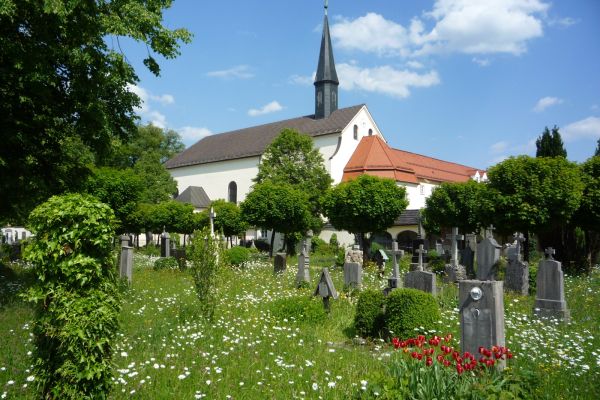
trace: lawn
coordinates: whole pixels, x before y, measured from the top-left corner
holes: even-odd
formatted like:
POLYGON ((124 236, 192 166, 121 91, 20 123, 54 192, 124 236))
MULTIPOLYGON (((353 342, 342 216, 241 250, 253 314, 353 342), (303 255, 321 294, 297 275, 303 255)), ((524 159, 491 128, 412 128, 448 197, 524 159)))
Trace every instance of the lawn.
MULTIPOLYGON (((264 261, 253 261, 243 269, 224 268, 220 273, 218 291, 219 302, 213 322, 207 322, 196 314, 198 302, 191 275, 178 271, 153 271, 151 258, 136 253, 132 287, 126 292, 121 317, 121 332, 115 347, 115 385, 110 398, 164 399, 168 398, 247 399, 287 399, 302 398, 345 399, 361 396, 363 389, 387 373, 389 361, 396 351, 388 344, 378 340, 363 343, 355 339, 352 324, 356 296, 343 292, 343 274, 340 268, 329 268, 340 297, 332 303, 331 314, 322 319, 320 315, 320 300, 305 314, 282 315, 283 306, 296 304, 299 297, 311 298, 322 265, 311 265, 312 282, 309 288, 295 289, 295 259, 289 260, 287 272, 274 276, 272 264, 264 261)), ((573 322, 566 324, 532 319, 533 297, 505 296, 506 328, 507 345, 516 356, 509 362, 509 373, 518 377, 534 398, 593 399, 600 392, 600 272, 597 268, 590 277, 566 277, 566 294, 573 322)), ((0 270, 0 397, 34 399, 35 377, 31 374, 28 354, 31 350, 31 309, 16 296, 27 284, 29 273, 26 268, 15 266, 0 270)), ((443 311, 435 333, 460 337, 455 285, 442 285, 442 293, 437 297, 443 311)), ((364 287, 383 287, 386 283, 374 269, 365 271, 364 287)))

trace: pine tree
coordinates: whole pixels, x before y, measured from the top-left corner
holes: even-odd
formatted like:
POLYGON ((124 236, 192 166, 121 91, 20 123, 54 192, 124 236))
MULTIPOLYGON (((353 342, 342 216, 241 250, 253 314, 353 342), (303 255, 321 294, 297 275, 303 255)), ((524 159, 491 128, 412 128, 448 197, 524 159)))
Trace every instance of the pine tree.
POLYGON ((600 156, 600 137, 597 142, 597 146, 595 151, 594 156, 600 156))
POLYGON ((567 154, 557 126, 554 126, 551 132, 546 126, 544 131, 540 137, 536 141, 536 157, 561 157, 566 158, 567 154))

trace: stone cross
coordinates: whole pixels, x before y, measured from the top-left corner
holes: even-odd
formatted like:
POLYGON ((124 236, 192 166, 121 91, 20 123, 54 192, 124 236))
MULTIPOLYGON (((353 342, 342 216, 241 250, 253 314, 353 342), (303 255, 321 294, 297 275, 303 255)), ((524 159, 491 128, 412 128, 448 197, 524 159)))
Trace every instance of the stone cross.
POLYGON ((516 232, 516 233, 512 235, 516 242, 516 256, 517 260, 520 260, 521 248, 521 243, 525 241, 524 235, 522 233, 516 232))
POLYGON ((398 244, 396 240, 392 240, 392 249, 390 252, 392 255, 393 264, 392 271, 392 276, 388 280, 390 288, 397 288, 401 286, 399 284, 400 280, 399 265, 398 261, 398 257, 403 257, 404 251, 398 249, 398 244))
POLYGON ((458 231, 458 227, 453 227, 452 230, 452 234, 445 235, 447 239, 451 239, 452 243, 451 246, 452 262, 451 260, 452 265, 458 265, 458 256, 457 241, 461 241, 464 240, 464 235, 459 235, 458 231))
POLYGON ((496 229, 493 224, 489 224, 491 225, 486 229, 486 237, 493 237, 493 231, 496 229))
POLYGON ((212 206, 209 214, 211 230, 211 234, 214 238, 215 234, 215 222, 217 215, 217 213, 215 212, 213 207, 212 206))
POLYGON ((422 271, 424 270, 423 265, 423 254, 427 254, 427 250, 425 250, 423 244, 420 244, 418 249, 415 251, 419 254, 418 259, 418 265, 417 270, 422 271))
POLYGON ((550 260, 554 260, 553 256, 556 252, 554 251, 556 250, 551 247, 549 247, 545 249, 545 254, 547 255, 547 259, 550 260))

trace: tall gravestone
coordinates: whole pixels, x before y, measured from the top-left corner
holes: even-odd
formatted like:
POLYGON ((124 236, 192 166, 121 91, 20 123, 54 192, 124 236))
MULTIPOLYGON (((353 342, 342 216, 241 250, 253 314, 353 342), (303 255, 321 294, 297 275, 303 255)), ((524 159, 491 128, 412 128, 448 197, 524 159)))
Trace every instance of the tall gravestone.
POLYGON ((536 298, 534 308, 534 314, 539 316, 556 318, 568 322, 570 319, 570 315, 565 298, 564 289, 564 277, 560 262, 553 259, 555 252, 553 248, 549 248, 544 251, 548 258, 539 262, 537 275, 536 288, 536 298))
POLYGON ((310 282, 310 264, 308 244, 309 239, 304 237, 302 244, 302 248, 301 253, 298 259, 298 271, 296 275, 296 282, 298 286, 301 286, 305 281, 306 283, 310 282))
POLYGON ((360 289, 362 282, 362 278, 363 272, 361 264, 352 262, 346 262, 343 267, 344 271, 344 284, 346 288, 360 289))
POLYGON ((276 253, 274 259, 274 273, 277 274, 285 272, 287 268, 287 254, 285 253, 276 253))
POLYGON ((399 268, 399 258, 402 258, 404 255, 404 251, 399 249, 397 241, 393 239, 392 244, 392 249, 390 252, 392 256, 392 269, 390 278, 388 278, 388 287, 383 292, 387 294, 393 290, 397 288, 401 287, 401 284, 399 268))
POLYGON ((419 256, 419 262, 416 270, 407 273, 404 278, 404 287, 417 289, 429 293, 433 295, 437 295, 436 278, 434 273, 424 270, 423 260, 423 256, 426 252, 426 251, 421 244, 420 247, 417 251, 419 256))
POLYGON ((119 274, 120 278, 126 278, 131 285, 132 279, 133 255, 133 247, 129 246, 122 246, 119 261, 119 274))
POLYGON ((500 257, 501 247, 492 236, 488 236, 479 243, 477 247, 477 271, 476 275, 478 280, 495 280, 497 271, 496 270, 496 264, 500 257))
MULTIPOLYGON (((503 293, 503 281, 495 281, 463 280, 459 282, 459 304, 461 335, 461 344, 462 352, 468 352, 477 355, 480 346, 490 349, 494 346, 505 346, 505 333, 503 293)), ((500 369, 504 368, 505 360, 496 360, 500 369)))
POLYGON ((168 232, 164 231, 163 232, 161 236, 161 257, 170 257, 170 252, 171 248, 170 241, 170 235, 168 232))
POLYGON ((521 250, 522 244, 525 240, 523 235, 519 233, 514 233, 515 242, 516 240, 514 251, 509 252, 508 257, 508 264, 506 268, 505 279, 505 290, 515 292, 521 295, 528 295, 529 287, 529 267, 527 262, 522 261, 521 250))
POLYGON ((466 274, 469 279, 473 279, 475 276, 474 261, 475 257, 475 253, 468 244, 465 249, 461 250, 461 264, 465 266, 466 274))
POLYGON ((464 235, 459 235, 457 226, 452 228, 452 233, 446 236, 447 238, 451 240, 451 259, 450 263, 445 266, 445 273, 446 271, 445 279, 450 282, 456 282, 463 279, 466 279, 466 270, 464 266, 459 263, 458 256, 458 241, 464 240, 464 235))

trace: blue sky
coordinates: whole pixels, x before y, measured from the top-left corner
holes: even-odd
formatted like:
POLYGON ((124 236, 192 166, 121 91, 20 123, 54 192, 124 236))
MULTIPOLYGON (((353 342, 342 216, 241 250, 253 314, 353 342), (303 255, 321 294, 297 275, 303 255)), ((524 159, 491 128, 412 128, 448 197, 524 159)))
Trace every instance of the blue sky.
MULTIPOLYGON (((393 147, 484 169, 510 155, 535 154, 535 140, 546 127, 559 126, 570 160, 582 161, 593 154, 600 131, 600 1, 596 0, 411 0, 330 0, 329 19, 340 86, 339 108, 365 103, 389 144, 393 147)), ((148 50, 129 42, 121 42, 121 47, 138 72, 141 81, 134 89, 145 102, 138 111, 143 121, 179 131, 188 146, 203 136, 314 113, 312 77, 316 70, 323 17, 323 0, 257 0, 205 1, 177 0, 165 14, 165 25, 171 28, 185 27, 194 34, 193 43, 182 46, 180 56, 173 60, 161 60, 162 74, 158 79, 146 71, 141 62, 148 50)))

